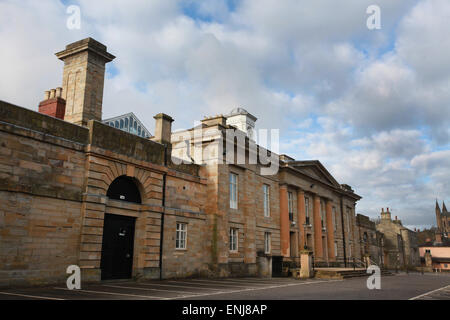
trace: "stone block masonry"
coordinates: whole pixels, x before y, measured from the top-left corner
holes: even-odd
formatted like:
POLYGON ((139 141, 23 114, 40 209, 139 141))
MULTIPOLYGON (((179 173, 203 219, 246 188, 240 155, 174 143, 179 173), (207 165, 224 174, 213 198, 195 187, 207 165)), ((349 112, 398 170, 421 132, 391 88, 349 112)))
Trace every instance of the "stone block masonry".
POLYGON ((200 238, 205 232, 205 215, 203 211, 206 196, 204 179, 191 174, 199 171, 190 167, 172 165, 164 167, 164 145, 136 136, 91 120, 85 128, 0 101, 0 286, 61 283, 66 279, 66 269, 68 265, 75 264, 81 267, 83 281, 99 281, 101 273, 102 239, 105 214, 136 217, 133 265, 133 278, 159 278, 161 226, 162 213, 167 215, 164 245, 168 250, 164 252, 167 262, 163 262, 164 278, 204 273, 207 268, 204 243, 200 238), (142 204, 135 204, 107 198, 108 188, 115 179, 122 176, 133 178, 142 196, 142 204), (174 248, 175 221, 186 221, 189 225, 190 245, 181 258, 174 248), (163 176, 167 176, 167 206, 162 206, 163 176), (180 259, 174 264, 177 254, 180 259))

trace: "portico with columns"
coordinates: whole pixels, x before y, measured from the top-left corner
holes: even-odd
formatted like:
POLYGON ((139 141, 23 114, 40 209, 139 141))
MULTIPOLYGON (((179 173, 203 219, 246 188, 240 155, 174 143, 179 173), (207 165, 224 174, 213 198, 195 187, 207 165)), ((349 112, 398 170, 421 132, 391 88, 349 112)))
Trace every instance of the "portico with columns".
POLYGON ((315 265, 324 266, 345 266, 347 261, 353 258, 361 259, 353 255, 358 253, 354 248, 349 249, 349 245, 356 246, 357 242, 353 234, 353 228, 345 228, 353 223, 356 203, 361 197, 354 193, 349 186, 339 184, 318 161, 282 161, 279 174, 280 192, 280 233, 281 251, 283 258, 287 261, 298 261, 302 250, 312 250, 315 265), (295 211, 293 216, 291 210, 295 211))

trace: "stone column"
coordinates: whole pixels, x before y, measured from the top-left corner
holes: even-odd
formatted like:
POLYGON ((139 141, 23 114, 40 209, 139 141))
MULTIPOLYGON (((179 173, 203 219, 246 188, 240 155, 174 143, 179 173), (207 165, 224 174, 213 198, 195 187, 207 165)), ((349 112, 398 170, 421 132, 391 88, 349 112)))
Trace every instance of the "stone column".
POLYGON ((313 272, 312 263, 312 256, 313 252, 308 250, 302 250, 300 253, 301 261, 300 278, 310 278, 314 276, 313 272))
POLYGON ((334 243, 334 223, 332 213, 332 201, 328 200, 327 199, 326 206, 326 219, 327 235, 328 253, 328 257, 329 261, 335 261, 335 258, 336 254, 334 251, 335 248, 334 243))
POLYGON ((300 234, 299 239, 299 250, 301 251, 303 250, 306 243, 306 238, 304 224, 306 223, 305 204, 304 191, 300 189, 297 193, 297 208, 298 222, 298 226, 300 234))
POLYGON ((322 236, 322 229, 320 213, 320 198, 318 195, 314 195, 314 203, 313 207, 314 221, 313 220, 314 228, 314 242, 315 246, 314 247, 315 251, 314 253, 316 258, 323 259, 324 259, 323 253, 322 236))
POLYGON ((289 219, 288 204, 287 185, 281 185, 280 188, 280 231, 281 253, 282 257, 290 257, 290 230, 289 223, 290 225, 289 219))

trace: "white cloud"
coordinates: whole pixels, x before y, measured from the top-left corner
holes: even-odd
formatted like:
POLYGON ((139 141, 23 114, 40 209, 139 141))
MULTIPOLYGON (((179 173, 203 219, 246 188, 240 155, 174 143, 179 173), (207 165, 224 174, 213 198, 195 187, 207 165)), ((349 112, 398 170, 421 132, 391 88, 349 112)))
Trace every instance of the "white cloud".
POLYGON ((366 7, 374 2, 367 0, 351 0, 343 7, 330 0, 306 1, 288 0, 283 2, 270 0, 236 2, 234 12, 229 11, 225 1, 178 1, 174 0, 130 1, 125 5, 119 0, 81 0, 82 30, 72 32, 66 28, 66 7, 60 2, 48 0, 5 1, 0 1, 0 37, 4 45, 0 51, 0 98, 36 110, 45 90, 61 85, 62 65, 53 54, 71 42, 90 36, 104 43, 117 58, 108 68, 117 72, 105 82, 103 115, 107 117, 134 111, 149 129, 153 129, 153 115, 164 111, 175 118, 174 128, 188 127, 205 115, 225 113, 238 106, 246 108, 259 118, 257 125, 261 128, 281 128, 282 150, 299 158, 319 158, 341 182, 351 184, 364 197, 359 206, 362 212, 375 215, 382 206, 396 207, 403 220, 412 224, 433 223, 432 211, 423 213, 435 197, 449 199, 448 148, 450 140, 450 68, 447 62, 450 52, 449 27, 450 2, 443 0, 381 0, 382 30, 372 32, 366 28, 366 7), (202 19, 198 21, 182 12, 189 5, 202 19), (430 217, 423 221, 417 217, 431 213, 430 217))

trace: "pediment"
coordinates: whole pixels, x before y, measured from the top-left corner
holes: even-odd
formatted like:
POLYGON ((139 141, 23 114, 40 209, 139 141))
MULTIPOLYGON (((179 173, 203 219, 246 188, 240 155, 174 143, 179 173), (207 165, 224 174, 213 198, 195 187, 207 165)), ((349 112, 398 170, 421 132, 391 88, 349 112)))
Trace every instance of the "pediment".
POLYGON ((321 182, 340 188, 340 185, 334 178, 319 161, 296 161, 288 165, 303 173, 321 182))

